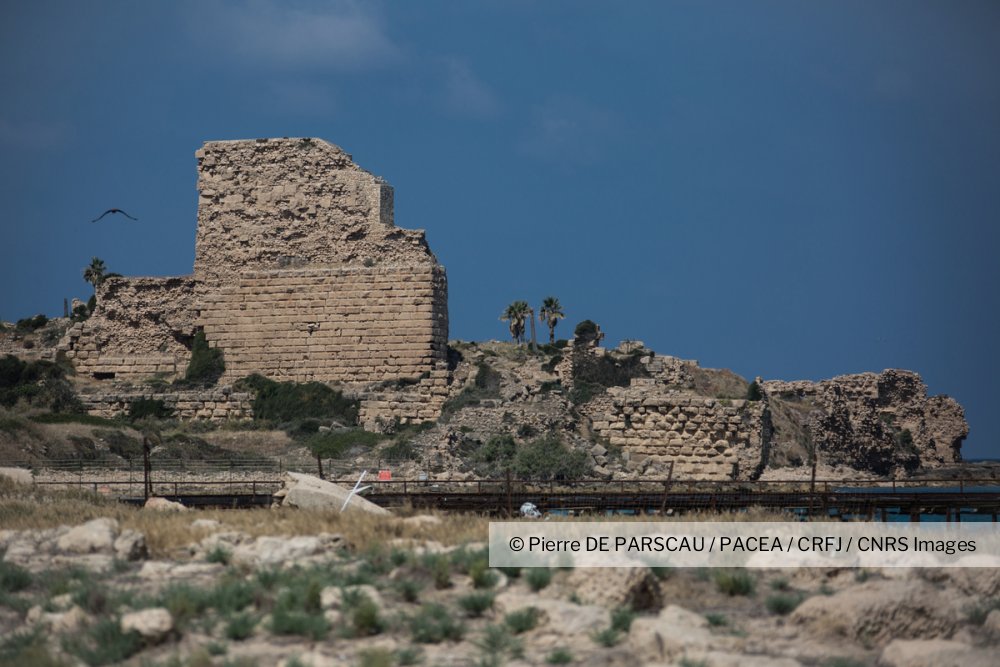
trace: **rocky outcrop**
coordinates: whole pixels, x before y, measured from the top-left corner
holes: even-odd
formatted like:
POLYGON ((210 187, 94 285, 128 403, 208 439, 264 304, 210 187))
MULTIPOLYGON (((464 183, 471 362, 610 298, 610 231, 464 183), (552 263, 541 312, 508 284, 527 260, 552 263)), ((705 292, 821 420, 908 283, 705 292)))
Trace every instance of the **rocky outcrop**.
POLYGON ((948 396, 927 396, 927 388, 917 373, 900 370, 885 370, 881 374, 867 373, 840 376, 818 382, 801 381, 789 382, 770 380, 762 383, 762 388, 774 407, 787 407, 787 413, 795 416, 789 425, 778 423, 774 436, 774 446, 778 449, 797 447, 795 428, 800 428, 808 441, 806 446, 816 452, 821 462, 831 465, 845 465, 883 475, 896 471, 911 471, 921 468, 930 468, 961 461, 960 445, 968 433, 963 408, 948 396))

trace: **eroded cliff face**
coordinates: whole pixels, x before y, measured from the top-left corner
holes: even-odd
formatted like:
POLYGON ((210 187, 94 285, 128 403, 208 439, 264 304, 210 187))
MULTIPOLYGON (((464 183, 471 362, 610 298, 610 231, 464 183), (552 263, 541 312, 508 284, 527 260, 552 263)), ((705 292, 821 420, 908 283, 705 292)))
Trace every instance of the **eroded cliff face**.
POLYGON ((910 371, 889 369, 879 373, 865 373, 841 376, 818 382, 802 381, 788 382, 773 380, 760 383, 773 409, 781 417, 775 420, 773 447, 778 457, 786 457, 785 463, 808 463, 814 450, 820 462, 832 465, 844 465, 882 475, 936 467, 961 461, 960 447, 969 432, 962 407, 949 396, 927 396, 927 388, 918 374, 910 371))

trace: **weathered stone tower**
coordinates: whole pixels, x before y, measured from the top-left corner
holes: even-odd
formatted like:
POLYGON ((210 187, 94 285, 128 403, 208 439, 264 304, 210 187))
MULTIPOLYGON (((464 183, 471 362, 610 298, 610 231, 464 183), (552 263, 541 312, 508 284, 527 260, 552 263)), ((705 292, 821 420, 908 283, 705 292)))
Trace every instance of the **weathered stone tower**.
POLYGON ((238 378, 257 371, 276 379, 330 381, 351 384, 418 378, 446 360, 448 324, 446 276, 426 244, 423 231, 402 230, 393 225, 393 190, 388 184, 357 166, 345 152, 329 143, 308 139, 208 142, 199 152, 199 214, 194 275, 198 294, 197 324, 203 327, 209 342, 225 351, 228 377, 238 378))
POLYGON ((394 227, 392 187, 358 166, 343 149, 318 139, 282 139, 207 142, 197 153, 199 201, 194 276, 177 278, 110 278, 98 292, 98 307, 90 319, 72 328, 61 346, 80 371, 99 379, 139 380, 157 373, 169 377, 184 373, 194 333, 201 328, 210 344, 224 351, 227 381, 256 372, 277 380, 336 382, 366 398, 362 417, 399 417, 405 420, 434 418, 445 390, 448 323, 446 275, 427 245, 423 232, 394 227), (406 400, 372 394, 373 384, 404 380, 415 381, 406 400))

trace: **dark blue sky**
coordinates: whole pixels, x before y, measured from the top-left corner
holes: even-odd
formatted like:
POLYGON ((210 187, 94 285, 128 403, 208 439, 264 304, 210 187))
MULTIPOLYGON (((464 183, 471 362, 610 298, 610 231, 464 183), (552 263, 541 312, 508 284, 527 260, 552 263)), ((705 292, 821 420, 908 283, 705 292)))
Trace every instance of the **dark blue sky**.
POLYGON ((599 321, 611 342, 638 337, 657 350, 754 377, 800 379, 895 367, 918 370, 934 393, 950 393, 966 407, 971 430, 966 457, 1000 456, 1000 422, 994 415, 1000 383, 1000 261, 1000 4, 993 2, 480 2, 290 3, 272 2, 4 2, 0 14, 0 191, 3 200, 0 317, 11 320, 40 312, 61 315, 63 297, 90 295, 80 271, 97 254, 115 271, 133 275, 183 274, 192 271, 197 206, 195 151, 205 140, 278 136, 318 136, 341 146, 396 187, 396 224, 423 229, 449 273, 452 338, 502 338, 507 333, 498 316, 508 301, 558 296, 568 315, 562 334, 584 317, 599 321), (112 205, 141 218, 87 222, 112 205))

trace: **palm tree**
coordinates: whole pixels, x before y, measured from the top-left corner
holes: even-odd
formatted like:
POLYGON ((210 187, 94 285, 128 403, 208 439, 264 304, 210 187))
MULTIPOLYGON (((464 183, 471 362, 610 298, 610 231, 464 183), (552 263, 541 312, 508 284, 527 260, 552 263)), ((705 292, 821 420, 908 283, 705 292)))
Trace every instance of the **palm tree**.
POLYGON ((559 319, 563 319, 565 317, 558 299, 554 297, 546 297, 539 311, 539 320, 544 323, 549 327, 550 335, 550 344, 555 343, 554 331, 559 319))
POLYGON ((530 307, 526 301, 519 300, 511 303, 505 310, 499 320, 509 322, 509 329, 513 339, 517 343, 522 342, 524 334, 524 328, 525 322, 529 315, 530 307))
POLYGON ((83 276, 84 280, 92 284, 96 290, 99 285, 103 282, 106 277, 106 266, 103 260, 93 257, 89 266, 84 269, 83 276))

